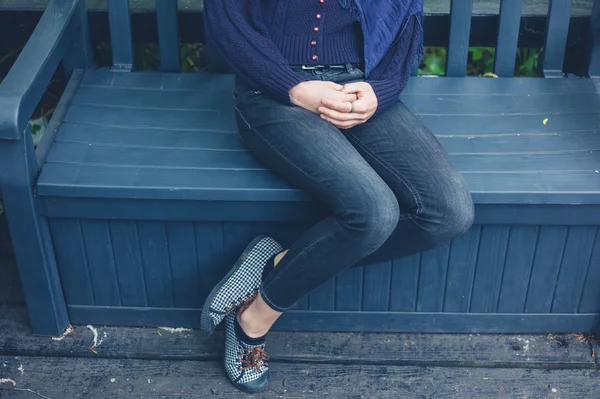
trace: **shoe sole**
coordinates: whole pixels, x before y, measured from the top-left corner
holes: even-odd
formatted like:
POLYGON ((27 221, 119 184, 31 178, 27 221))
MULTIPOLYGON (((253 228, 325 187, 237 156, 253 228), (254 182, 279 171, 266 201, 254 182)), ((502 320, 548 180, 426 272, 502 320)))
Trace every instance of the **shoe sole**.
MULTIPOLYGON (((265 392, 267 390, 268 390, 270 384, 269 383, 262 389, 255 389, 257 390, 250 389, 242 385, 239 385, 231 380, 229 377, 228 379, 233 386, 242 391, 248 393, 253 394, 265 392)), ((266 372, 270 373, 270 370, 266 372)))
POLYGON ((228 273, 213 289, 206 300, 201 313, 201 331, 207 335, 212 335, 216 326, 213 325, 213 321, 210 315, 210 306, 220 290, 227 281, 241 266, 255 246, 263 239, 268 237, 265 235, 259 235, 252 240, 252 241, 246 248, 228 273))

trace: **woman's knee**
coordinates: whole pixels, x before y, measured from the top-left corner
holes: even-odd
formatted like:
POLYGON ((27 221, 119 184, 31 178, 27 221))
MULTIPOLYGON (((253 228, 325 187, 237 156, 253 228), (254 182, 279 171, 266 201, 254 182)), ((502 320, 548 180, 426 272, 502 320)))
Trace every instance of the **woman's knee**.
POLYGON ((439 244, 450 241, 455 238, 465 233, 470 229, 474 222, 475 215, 474 204, 469 190, 466 184, 462 183, 451 188, 440 194, 440 200, 434 200, 429 204, 424 204, 422 216, 419 218, 422 229, 434 244, 439 244))
POLYGON ((372 249, 376 249, 384 243, 394 231, 398 223, 400 215, 399 204, 393 192, 385 183, 375 185, 372 184, 366 185, 355 191, 354 195, 350 200, 345 201, 347 205, 341 213, 339 219, 345 229, 352 232, 356 238, 359 244, 372 249))

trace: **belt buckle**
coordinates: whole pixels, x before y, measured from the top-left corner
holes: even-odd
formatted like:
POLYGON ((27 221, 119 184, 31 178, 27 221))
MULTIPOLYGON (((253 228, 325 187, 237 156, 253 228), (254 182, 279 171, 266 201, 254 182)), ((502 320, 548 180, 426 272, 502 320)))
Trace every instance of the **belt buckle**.
POLYGON ((313 66, 307 65, 303 65, 300 67, 304 70, 312 70, 325 68, 325 66, 323 65, 317 65, 313 66))

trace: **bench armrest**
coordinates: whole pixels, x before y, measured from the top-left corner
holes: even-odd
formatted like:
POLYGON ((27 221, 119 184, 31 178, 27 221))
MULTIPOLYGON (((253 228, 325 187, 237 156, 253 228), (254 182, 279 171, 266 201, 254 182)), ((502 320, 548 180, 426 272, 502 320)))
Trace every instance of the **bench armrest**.
POLYGON ((0 84, 0 139, 15 140, 22 138, 29 120, 47 87, 61 60, 76 36, 76 30, 80 24, 80 19, 76 17, 79 2, 84 0, 52 0, 49 4, 22 52, 4 80, 0 84))

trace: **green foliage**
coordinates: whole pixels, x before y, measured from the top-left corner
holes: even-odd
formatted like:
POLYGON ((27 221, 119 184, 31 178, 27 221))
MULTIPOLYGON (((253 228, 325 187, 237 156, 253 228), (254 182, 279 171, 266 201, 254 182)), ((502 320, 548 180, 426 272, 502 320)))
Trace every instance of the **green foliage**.
MULTIPOLYGON (((474 76, 480 76, 493 71, 495 48, 491 47, 470 47, 469 50, 467 66, 467 75, 474 76)), ((426 47, 424 57, 420 64, 419 71, 419 75, 444 75, 447 58, 447 48, 443 47, 426 47)), ((517 55, 515 73, 516 76, 540 76, 538 68, 538 59, 542 49, 535 48, 522 48, 517 50, 517 55)))

